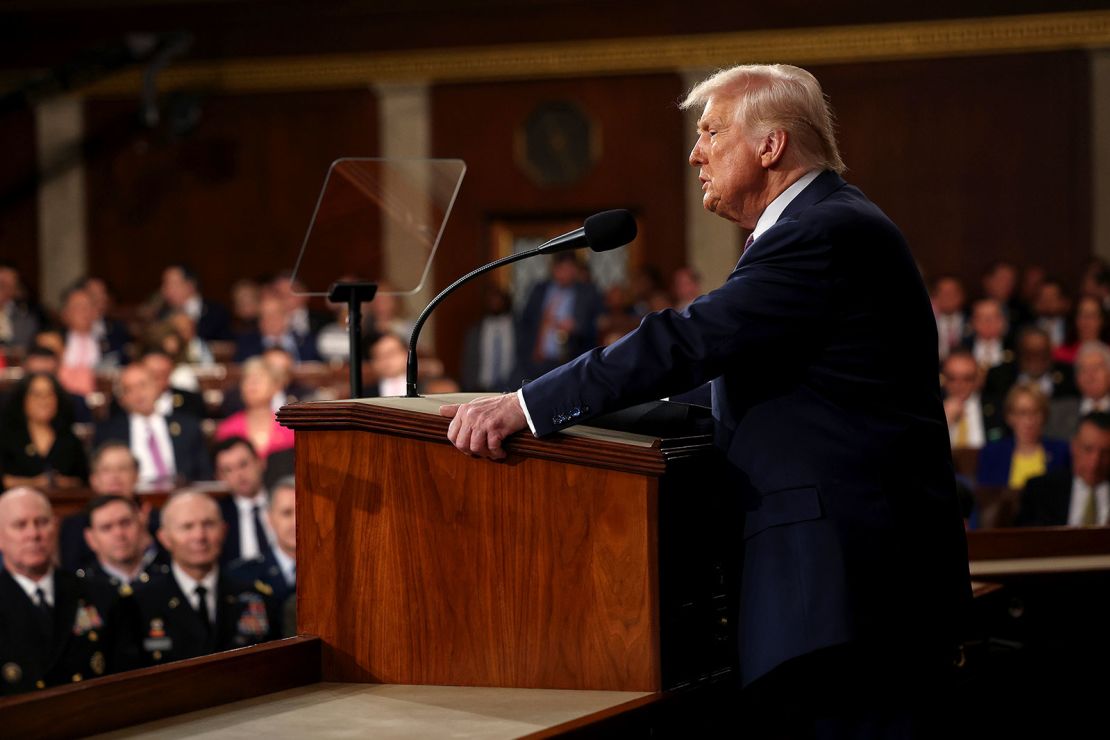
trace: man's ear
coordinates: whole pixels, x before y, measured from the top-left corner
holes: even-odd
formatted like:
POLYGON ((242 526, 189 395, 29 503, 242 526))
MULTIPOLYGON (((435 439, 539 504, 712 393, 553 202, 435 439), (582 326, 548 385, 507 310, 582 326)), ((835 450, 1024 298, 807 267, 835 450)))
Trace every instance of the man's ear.
POLYGON ((768 132, 760 142, 758 153, 760 157, 761 165, 764 169, 769 169, 777 165, 784 158, 789 138, 788 133, 784 130, 779 129, 768 132))

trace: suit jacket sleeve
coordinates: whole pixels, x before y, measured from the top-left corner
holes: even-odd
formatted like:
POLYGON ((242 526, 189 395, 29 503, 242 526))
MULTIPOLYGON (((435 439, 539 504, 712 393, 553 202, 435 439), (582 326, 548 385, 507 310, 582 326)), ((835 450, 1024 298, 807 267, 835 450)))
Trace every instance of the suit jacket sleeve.
POLYGON ((609 347, 591 351, 525 386, 523 392, 538 437, 617 408, 690 390, 718 376, 733 365, 747 363, 788 363, 800 347, 810 346, 830 315, 830 296, 836 280, 832 245, 826 234, 814 224, 785 219, 763 234, 741 261, 722 287, 694 301, 684 313, 667 310, 646 316, 639 328, 609 347))

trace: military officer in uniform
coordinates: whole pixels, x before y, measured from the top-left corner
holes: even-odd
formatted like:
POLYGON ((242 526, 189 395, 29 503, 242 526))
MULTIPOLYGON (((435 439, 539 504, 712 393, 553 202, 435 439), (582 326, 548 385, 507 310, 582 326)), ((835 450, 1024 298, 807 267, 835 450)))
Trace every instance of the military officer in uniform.
POLYGON ((186 490, 173 495, 163 508, 158 538, 172 560, 158 576, 134 589, 138 609, 140 650, 145 664, 154 665, 262 642, 277 637, 278 621, 270 587, 260 581, 243 583, 234 579, 220 569, 219 559, 226 528, 217 503, 205 493, 186 490))
POLYGON ((133 586, 150 581, 152 573, 161 572, 160 567, 168 563, 168 557, 164 556, 146 530, 140 509, 134 498, 120 495, 102 495, 92 499, 86 507, 87 525, 84 530, 84 539, 96 558, 92 563, 77 571, 78 577, 105 584, 115 591, 124 585, 133 586))
POLYGON ((241 581, 250 582, 260 580, 273 590, 274 601, 281 611, 280 635, 289 636, 296 634, 295 603, 296 586, 295 481, 291 475, 278 480, 269 492, 266 515, 274 535, 274 546, 266 551, 265 555, 254 558, 236 560, 228 568, 229 574, 241 581))
POLYGON ((119 628, 121 601, 104 592, 105 588, 53 567, 57 548, 55 520, 48 498, 35 489, 23 487, 10 490, 0 496, 0 549, 4 566, 0 573, 0 696, 98 677, 127 662, 123 656, 128 641, 115 639, 125 630, 119 628))

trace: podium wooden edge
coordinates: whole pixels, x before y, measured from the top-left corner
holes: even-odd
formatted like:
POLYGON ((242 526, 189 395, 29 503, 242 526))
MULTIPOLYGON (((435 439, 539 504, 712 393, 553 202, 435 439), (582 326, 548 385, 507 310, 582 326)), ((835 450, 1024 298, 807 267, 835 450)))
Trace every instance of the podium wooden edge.
POLYGON ((1035 527, 974 530, 967 533, 969 562, 1013 559, 1105 555, 1110 553, 1110 527, 1062 527, 1035 527))
POLYGON ((83 737, 268 694, 318 682, 321 674, 321 640, 317 637, 304 635, 150 668, 127 671, 93 680, 0 699, 1 734, 10 737, 60 738, 83 737))
MULTIPOLYGON (((539 440, 525 431, 508 438, 504 446, 507 452, 541 459, 659 477, 664 474, 668 462, 690 456, 712 444, 711 436, 706 434, 657 440, 649 447, 557 434, 539 440)), ((306 402, 283 406, 277 414, 278 422, 294 431, 325 430, 359 430, 407 437, 446 445, 450 419, 434 415, 355 402, 306 402)))

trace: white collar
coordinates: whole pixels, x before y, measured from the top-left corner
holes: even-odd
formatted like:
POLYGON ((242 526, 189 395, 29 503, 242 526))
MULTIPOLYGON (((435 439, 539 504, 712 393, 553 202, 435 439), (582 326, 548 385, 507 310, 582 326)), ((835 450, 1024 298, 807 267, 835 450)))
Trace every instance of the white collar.
POLYGON ((267 493, 263 487, 254 497, 248 498, 235 495, 233 499, 238 509, 242 511, 250 511, 257 506, 265 509, 267 505, 267 493))
POLYGON ((55 601, 53 575, 54 571, 52 567, 43 578, 37 581, 25 576, 10 570, 8 572, 24 591, 32 602, 36 602, 35 590, 41 588, 48 605, 53 606, 55 601))
POLYGON ((289 578, 295 567, 295 560, 284 552, 276 542, 272 548, 272 552, 276 562, 287 582, 291 579, 289 578))
POLYGON ((214 595, 219 571, 218 566, 214 566, 203 578, 198 581, 189 576, 175 561, 171 562, 171 569, 176 581, 184 594, 191 600, 195 593, 197 586, 204 586, 209 596, 214 595))
POLYGON ((121 584, 129 584, 137 577, 143 566, 141 562, 132 576, 98 559, 98 563, 103 571, 111 577, 113 577, 120 581, 121 584))
POLYGON ((763 233, 777 222, 789 204, 810 184, 821 174, 821 170, 811 170, 805 174, 792 184, 771 202, 760 216, 751 235, 752 240, 758 239, 763 233))

